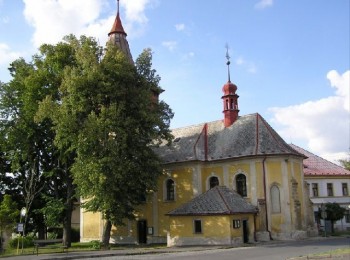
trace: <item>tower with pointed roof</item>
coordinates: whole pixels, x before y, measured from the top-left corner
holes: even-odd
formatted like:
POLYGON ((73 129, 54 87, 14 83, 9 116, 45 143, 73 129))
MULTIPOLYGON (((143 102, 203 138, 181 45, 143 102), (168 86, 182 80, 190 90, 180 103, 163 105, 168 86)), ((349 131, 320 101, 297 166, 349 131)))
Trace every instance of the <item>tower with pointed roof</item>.
POLYGON ((230 77, 230 67, 229 69, 230 62, 230 58, 228 52, 228 46, 227 49, 227 53, 226 53, 228 72, 228 82, 224 85, 222 89, 223 93, 224 93, 222 97, 223 103, 224 123, 225 127, 229 127, 230 126, 237 120, 239 111, 238 106, 238 100, 239 96, 236 94, 237 88, 237 86, 231 82, 230 77))
POLYGON ((130 61, 132 63, 134 62, 133 61, 128 42, 126 38, 127 34, 124 30, 120 17, 119 8, 119 0, 117 0, 117 14, 111 30, 108 34, 109 38, 109 42, 114 44, 117 45, 130 61))

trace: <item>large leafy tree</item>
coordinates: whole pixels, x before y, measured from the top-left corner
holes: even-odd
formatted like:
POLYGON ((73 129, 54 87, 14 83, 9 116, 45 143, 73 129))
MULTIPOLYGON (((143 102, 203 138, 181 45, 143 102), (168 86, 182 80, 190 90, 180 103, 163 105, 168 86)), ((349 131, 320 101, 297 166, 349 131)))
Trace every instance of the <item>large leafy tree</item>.
POLYGON ((39 104, 46 96, 53 96, 59 103, 58 89, 63 79, 64 67, 75 61, 71 59, 72 49, 68 44, 61 43, 56 46, 42 44, 37 55, 33 56, 32 62, 28 63, 23 59, 19 59, 10 64, 10 70, 12 79, 9 83, 0 85, 0 110, 1 116, 0 129, 1 133, 0 142, 2 150, 1 159, 7 163, 8 167, 0 168, 2 179, 6 185, 11 178, 15 184, 7 185, 6 189, 15 190, 21 202, 27 209, 29 216, 42 223, 36 226, 42 231, 43 214, 35 214, 36 210, 31 210, 34 204, 34 209, 45 207, 45 202, 41 197, 42 192, 57 200, 64 200, 65 207, 62 213, 62 220, 64 227, 64 242, 70 246, 71 213, 73 208, 74 187, 69 168, 74 156, 60 153, 54 143, 55 133, 52 128, 52 122, 47 119, 39 121, 34 120, 38 112, 39 104))
POLYGON ((82 36, 79 40, 72 36, 65 39, 70 46, 74 49, 73 64, 65 67, 63 79, 59 89, 59 103, 54 96, 48 96, 42 104, 38 119, 49 118, 54 123, 55 137, 55 142, 62 154, 76 153, 76 157, 72 167, 74 182, 77 186, 79 194, 84 200, 82 205, 87 211, 101 212, 106 224, 104 228, 103 243, 108 246, 112 224, 122 224, 124 218, 133 218, 136 205, 140 204, 147 193, 156 189, 157 178, 162 172, 161 163, 153 149, 162 140, 171 141, 169 126, 173 113, 166 103, 155 98, 156 94, 162 91, 159 85, 160 78, 152 67, 152 54, 149 49, 144 51, 137 60, 135 65, 131 64, 117 47, 113 45, 109 45, 104 53, 93 39, 82 36))

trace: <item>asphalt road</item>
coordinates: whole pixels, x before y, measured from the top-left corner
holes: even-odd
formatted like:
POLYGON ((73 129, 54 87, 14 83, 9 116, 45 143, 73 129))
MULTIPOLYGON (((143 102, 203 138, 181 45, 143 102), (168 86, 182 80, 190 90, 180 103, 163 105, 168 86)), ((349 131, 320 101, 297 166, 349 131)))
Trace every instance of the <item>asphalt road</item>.
MULTIPOLYGON (((193 260, 239 260, 252 260, 256 259, 277 260, 282 260, 291 258, 315 253, 319 253, 340 248, 350 248, 350 238, 334 238, 336 239, 299 241, 280 242, 265 244, 261 244, 250 247, 220 249, 216 249, 201 251, 178 252, 170 253, 150 254, 126 256, 121 256, 99 257, 98 258, 104 260, 131 260, 129 259, 138 260, 150 259, 155 260, 159 259, 164 260, 180 259, 193 260)), ((96 258, 84 258, 87 259, 95 260, 96 258)))

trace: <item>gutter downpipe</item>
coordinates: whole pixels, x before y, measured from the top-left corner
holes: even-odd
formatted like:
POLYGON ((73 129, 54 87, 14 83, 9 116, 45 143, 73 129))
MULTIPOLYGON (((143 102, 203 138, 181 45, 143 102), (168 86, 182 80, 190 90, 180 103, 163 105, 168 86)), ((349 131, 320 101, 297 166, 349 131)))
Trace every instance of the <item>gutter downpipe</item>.
POLYGON ((254 216, 254 241, 257 242, 256 227, 256 221, 257 213, 255 213, 254 216))
POLYGON ((267 204, 266 187, 266 175, 265 166, 266 156, 265 156, 262 162, 263 170, 263 185, 264 189, 265 205, 265 210, 266 226, 266 230, 269 234, 270 240, 274 240, 273 239, 271 235, 271 231, 269 229, 269 222, 268 215, 267 204))

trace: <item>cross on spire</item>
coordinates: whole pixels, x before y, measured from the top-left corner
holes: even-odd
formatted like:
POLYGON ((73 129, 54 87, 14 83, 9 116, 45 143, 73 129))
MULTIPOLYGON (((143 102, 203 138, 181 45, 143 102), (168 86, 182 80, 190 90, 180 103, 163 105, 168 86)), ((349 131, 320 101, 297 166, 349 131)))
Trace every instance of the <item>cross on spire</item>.
POLYGON ((229 69, 230 63, 229 48, 228 44, 226 44, 226 57, 227 61, 226 63, 228 67, 228 82, 232 82, 230 80, 230 67, 229 69))

